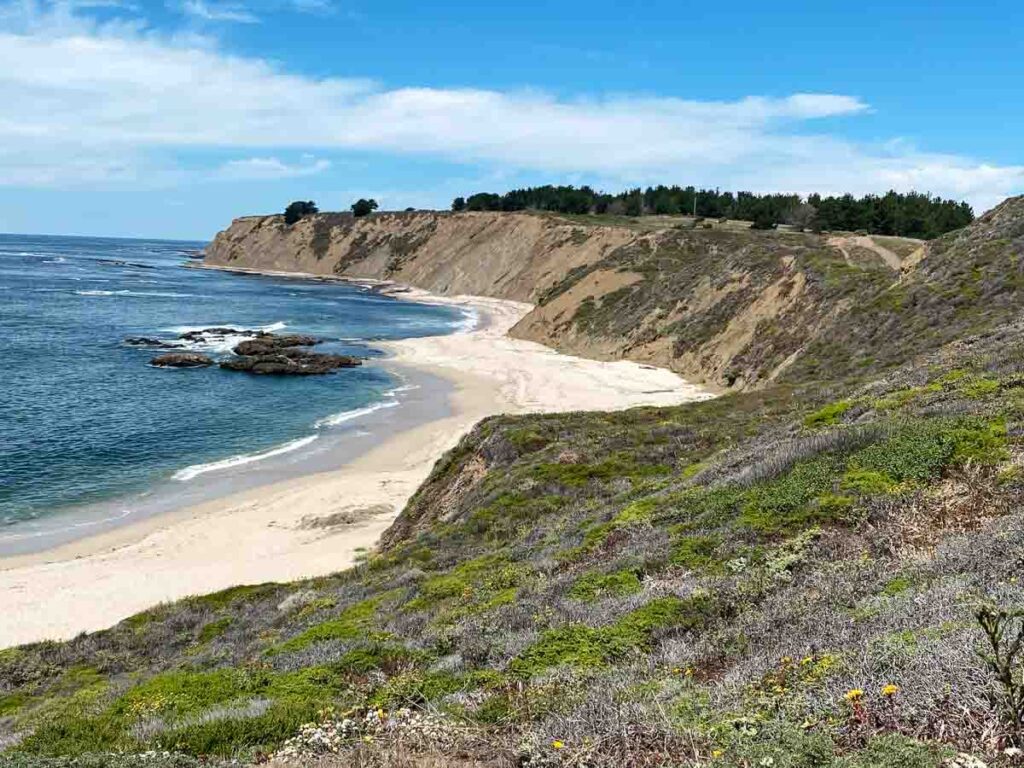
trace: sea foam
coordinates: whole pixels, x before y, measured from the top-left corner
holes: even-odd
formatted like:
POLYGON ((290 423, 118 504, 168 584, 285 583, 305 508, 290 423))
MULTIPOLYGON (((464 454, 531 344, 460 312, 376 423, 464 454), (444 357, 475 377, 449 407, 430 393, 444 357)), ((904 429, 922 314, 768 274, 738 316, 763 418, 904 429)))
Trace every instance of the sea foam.
POLYGON ((252 454, 244 454, 217 461, 204 464, 191 465, 174 473, 172 479, 184 482, 206 473, 234 468, 301 449, 318 439, 318 435, 312 435, 297 439, 263 452, 252 454))

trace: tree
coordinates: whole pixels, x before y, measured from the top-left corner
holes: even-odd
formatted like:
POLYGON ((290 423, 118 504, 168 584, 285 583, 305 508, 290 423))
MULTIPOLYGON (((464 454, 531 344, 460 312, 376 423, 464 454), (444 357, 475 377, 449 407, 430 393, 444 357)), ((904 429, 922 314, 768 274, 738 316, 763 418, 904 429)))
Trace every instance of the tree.
POLYGON ((284 213, 285 224, 290 225, 295 223, 305 216, 317 213, 318 209, 314 201, 294 201, 287 206, 284 213))
POLYGON ((797 230, 801 232, 814 226, 817 218, 817 209, 812 205, 808 203, 801 203, 788 210, 785 216, 785 222, 791 225, 797 230))
POLYGON ((377 202, 373 199, 360 199, 350 207, 355 217, 364 217, 371 213, 379 207, 377 202))
POLYGON ((771 230, 776 228, 777 224, 776 220, 770 209, 766 206, 762 206, 754 215, 751 229, 760 230, 771 230))
POLYGON ((467 205, 465 198, 460 196, 455 198, 452 203, 451 210, 455 212, 460 212, 465 210, 467 205))

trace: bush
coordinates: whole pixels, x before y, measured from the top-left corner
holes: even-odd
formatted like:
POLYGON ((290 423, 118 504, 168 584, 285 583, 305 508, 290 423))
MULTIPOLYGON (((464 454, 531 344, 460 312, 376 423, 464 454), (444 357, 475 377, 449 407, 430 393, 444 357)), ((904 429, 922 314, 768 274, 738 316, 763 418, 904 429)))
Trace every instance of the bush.
POLYGON ((845 414, 852 407, 852 403, 846 400, 842 400, 825 406, 804 418, 804 426, 810 428, 816 428, 826 426, 831 426, 837 424, 843 414, 845 414))
POLYGON ((351 209, 354 216, 358 218, 367 216, 379 207, 377 201, 370 199, 359 199, 356 203, 352 204, 351 209))
POLYGON ((318 213, 318 209, 314 201, 294 201, 287 206, 284 213, 284 220, 286 225, 292 225, 304 217, 310 215, 318 213))
POLYGON ((641 590, 641 582, 634 570, 625 569, 612 573, 593 573, 587 574, 577 580, 569 592, 569 597, 587 602, 592 602, 602 598, 611 597, 619 597, 637 593, 641 590))

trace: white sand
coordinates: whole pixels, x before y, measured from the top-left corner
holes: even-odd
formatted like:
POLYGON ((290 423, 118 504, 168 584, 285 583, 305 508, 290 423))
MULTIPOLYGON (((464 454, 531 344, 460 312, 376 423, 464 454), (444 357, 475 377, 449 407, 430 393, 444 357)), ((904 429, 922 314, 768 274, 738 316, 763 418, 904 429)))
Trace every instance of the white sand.
POLYGON ((433 463, 480 419, 492 414, 626 408, 641 405, 669 405, 711 396, 670 372, 629 362, 598 362, 559 354, 539 344, 510 339, 506 333, 531 307, 525 304, 473 297, 437 298, 414 290, 404 296, 473 308, 481 317, 481 328, 468 333, 379 344, 392 352, 396 362, 429 371, 453 382, 452 416, 391 436, 364 456, 337 470, 265 486, 157 517, 34 555, 0 559, 0 647, 44 639, 66 639, 84 631, 98 630, 158 603, 237 585, 311 577, 341 570, 353 563, 359 549, 372 547, 431 469, 433 463), (298 526, 304 516, 320 517, 383 503, 393 510, 339 529, 309 530, 298 526))

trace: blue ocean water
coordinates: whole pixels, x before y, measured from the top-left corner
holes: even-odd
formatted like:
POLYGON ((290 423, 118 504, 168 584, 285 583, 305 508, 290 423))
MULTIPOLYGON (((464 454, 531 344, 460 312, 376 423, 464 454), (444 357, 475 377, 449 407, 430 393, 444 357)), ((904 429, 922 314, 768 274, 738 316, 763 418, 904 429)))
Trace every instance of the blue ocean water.
MULTIPOLYGON (((175 338, 184 331, 217 326, 312 334, 328 341, 316 349, 374 357, 373 340, 406 338, 451 332, 468 321, 462 312, 453 308, 400 301, 356 286, 278 277, 248 276, 186 268, 187 256, 204 243, 0 234, 0 532, 86 505, 136 492, 158 481, 186 483, 206 474, 306 446, 324 431, 378 407, 391 405, 400 382, 382 366, 370 364, 324 376, 270 377, 212 369, 156 369, 147 363, 159 350, 126 346, 125 337, 175 338)), ((214 357, 229 354, 233 339, 194 347, 214 357)))

